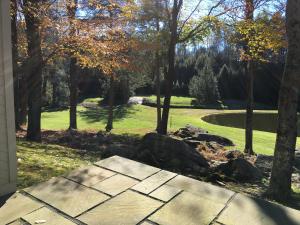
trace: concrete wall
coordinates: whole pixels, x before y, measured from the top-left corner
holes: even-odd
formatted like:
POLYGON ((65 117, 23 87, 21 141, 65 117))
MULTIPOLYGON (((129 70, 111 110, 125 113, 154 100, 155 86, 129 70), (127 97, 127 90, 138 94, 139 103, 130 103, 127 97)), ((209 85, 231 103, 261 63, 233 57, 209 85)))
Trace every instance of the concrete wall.
POLYGON ((13 85, 12 69, 11 46, 11 30, 10 25, 9 4, 9 0, 0 0, 0 196, 10 193, 15 191, 16 187, 16 147, 14 122, 13 85))

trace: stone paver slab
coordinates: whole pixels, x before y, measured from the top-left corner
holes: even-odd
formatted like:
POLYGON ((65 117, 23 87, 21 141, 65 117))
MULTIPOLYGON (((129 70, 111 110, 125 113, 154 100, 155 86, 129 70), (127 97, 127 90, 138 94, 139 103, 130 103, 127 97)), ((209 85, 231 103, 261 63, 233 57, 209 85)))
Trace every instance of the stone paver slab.
POLYGON ((90 166, 81 168, 78 169, 73 171, 66 176, 65 177, 69 179, 84 185, 90 187, 101 181, 114 175, 115 173, 111 171, 95 166, 90 166))
POLYGON ((28 225, 28 223, 24 222, 19 219, 11 223, 8 224, 10 225, 28 225))
POLYGON ((100 205, 78 217, 79 220, 87 224, 92 225, 135 225, 146 218, 146 217, 152 213, 162 205, 162 203, 141 194, 129 190, 119 195, 100 205))
POLYGON ((9 198, 0 208, 0 224, 5 224, 10 223, 31 212, 37 209, 42 207, 43 205, 27 197, 20 194, 15 194, 9 198))
POLYGON ((150 166, 131 160, 117 156, 113 156, 113 157, 108 158, 98 162, 95 165, 103 167, 129 176, 137 179, 142 180, 146 178, 159 171, 160 169, 150 166))
POLYGON ((163 185, 150 194, 150 196, 166 202, 173 198, 175 196, 182 191, 181 189, 177 188, 167 185, 163 185))
POLYGON ((245 224, 250 225, 300 225, 300 211, 289 208, 258 199, 253 198, 237 194, 229 204, 227 208, 225 209, 217 220, 219 222, 222 224, 235 225, 245 224))
POLYGON ((176 187, 183 190, 197 195, 202 197, 207 198, 212 201, 217 202, 224 204, 234 195, 234 192, 211 184, 200 181, 187 177, 180 175, 174 178, 167 183, 168 185, 176 187))
POLYGON ((209 225, 222 209, 223 209, 224 205, 198 196, 187 192, 183 192, 180 194, 171 201, 164 206, 158 211, 148 218, 150 220, 158 224, 169 225, 209 225))
POLYGON ((143 221, 143 222, 138 225, 153 225, 155 224, 147 221, 143 221))
POLYGON ((76 224, 60 215, 52 211, 45 207, 42 208, 27 215, 22 217, 22 219, 32 225, 38 224, 39 220, 40 222, 40 224, 47 225, 76 225, 76 224))
POLYGON ((117 195, 122 192, 137 184, 139 181, 136 180, 132 178, 119 174, 116 175, 111 177, 101 182, 100 182, 93 186, 93 188, 94 188, 105 193, 113 196, 117 195))
POLYGON ((176 176, 176 175, 177 174, 162 170, 157 173, 149 177, 136 185, 132 187, 132 189, 140 192, 145 194, 149 194, 160 186, 167 182, 169 180, 176 176))
POLYGON ((71 216, 75 217, 94 206, 108 199, 109 197, 95 190, 91 189, 69 180, 61 177, 62 178, 53 178, 48 181, 32 187, 25 189, 26 192, 39 199, 58 209, 71 216))

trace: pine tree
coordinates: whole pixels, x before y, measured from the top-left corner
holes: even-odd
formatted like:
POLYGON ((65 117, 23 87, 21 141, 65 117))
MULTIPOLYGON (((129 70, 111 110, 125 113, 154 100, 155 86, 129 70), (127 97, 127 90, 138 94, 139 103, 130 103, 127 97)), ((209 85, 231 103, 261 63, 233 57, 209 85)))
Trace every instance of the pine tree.
POLYGON ((214 103, 218 100, 219 100, 220 96, 218 88, 218 83, 215 75, 212 68, 211 60, 207 54, 204 64, 203 68, 201 69, 197 66, 196 65, 197 75, 192 78, 189 85, 189 89, 190 95, 196 98, 199 104, 200 103, 214 103))

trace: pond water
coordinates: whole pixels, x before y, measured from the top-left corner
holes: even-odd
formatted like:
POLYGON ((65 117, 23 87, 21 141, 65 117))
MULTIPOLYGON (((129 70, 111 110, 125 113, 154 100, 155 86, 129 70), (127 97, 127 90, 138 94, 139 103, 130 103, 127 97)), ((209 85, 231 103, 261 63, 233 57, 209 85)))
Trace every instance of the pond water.
MULTIPOLYGON (((206 121, 206 122, 218 125, 231 127, 240 128, 245 128, 245 113, 229 113, 225 114, 219 114, 209 115, 202 118, 202 120, 206 121)), ((277 129, 277 125, 278 115, 275 113, 254 113, 253 124, 253 129, 256 130, 269 132, 276 133, 277 129)), ((298 115, 298 136, 300 136, 300 118, 298 115)))

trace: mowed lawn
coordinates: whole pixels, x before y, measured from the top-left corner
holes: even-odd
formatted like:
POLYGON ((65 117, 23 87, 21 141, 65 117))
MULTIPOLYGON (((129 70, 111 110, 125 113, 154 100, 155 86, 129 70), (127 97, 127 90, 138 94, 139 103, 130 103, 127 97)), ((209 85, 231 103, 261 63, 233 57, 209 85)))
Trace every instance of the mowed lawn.
POLYGON ((25 188, 32 185, 48 180, 53 177, 59 176, 79 167, 90 164, 96 161, 100 160, 99 154, 95 152, 89 152, 72 149, 64 146, 54 145, 42 143, 37 143, 18 140, 17 143, 18 152, 17 150, 18 166, 18 174, 17 185, 19 189, 25 188))
MULTIPOLYGON (((215 113, 220 113, 241 112, 241 110, 223 110, 201 109, 170 109, 169 130, 173 131, 188 124, 200 127, 207 130, 211 133, 226 137, 234 141, 237 149, 242 150, 244 145, 244 129, 221 126, 210 124, 200 119, 204 116, 215 113)), ((140 105, 133 105, 131 106, 120 106, 115 108, 115 119, 113 133, 120 134, 134 134, 143 135, 154 130, 156 126, 156 109, 151 107, 140 105)), ((107 110, 103 108, 85 108, 79 105, 78 110, 78 128, 81 130, 91 130, 96 131, 104 130, 107 118, 107 110)), ((68 128, 69 118, 69 113, 67 109, 62 111, 52 112, 44 112, 42 115, 42 128, 49 130, 59 130, 68 128)), ((256 153, 272 155, 276 136, 274 133, 258 131, 254 131, 254 148, 256 153)))

